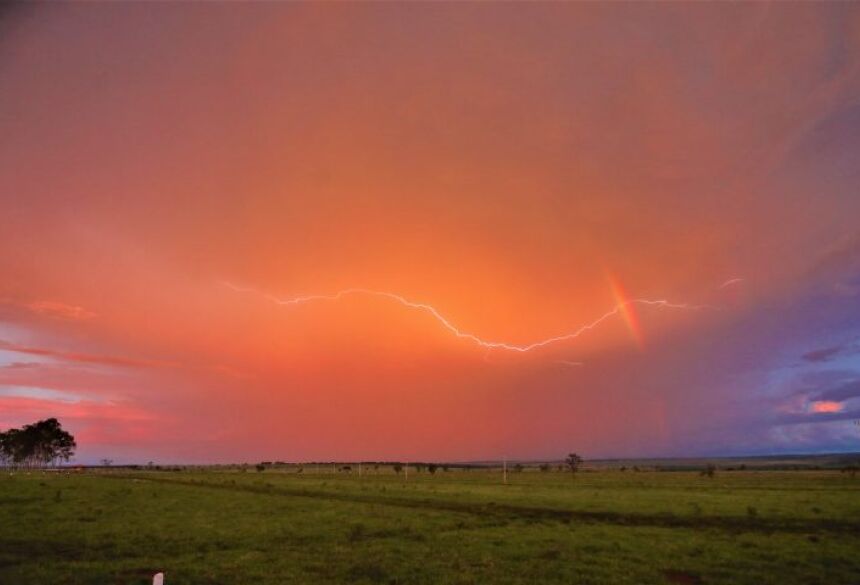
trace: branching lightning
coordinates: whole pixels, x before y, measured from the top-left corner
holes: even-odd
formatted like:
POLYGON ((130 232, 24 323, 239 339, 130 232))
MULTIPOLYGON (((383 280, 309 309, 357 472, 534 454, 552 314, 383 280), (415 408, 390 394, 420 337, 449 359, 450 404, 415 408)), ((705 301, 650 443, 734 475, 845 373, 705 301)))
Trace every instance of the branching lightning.
POLYGON ((458 338, 468 340, 480 347, 490 350, 495 349, 523 353, 565 341, 572 340, 594 329, 614 316, 622 314, 629 307, 635 305, 652 306, 662 308, 697 310, 711 307, 704 305, 695 305, 684 303, 674 303, 667 300, 627 299, 620 302, 612 309, 593 321, 570 332, 521 345, 484 339, 472 333, 461 331, 435 308, 429 304, 413 301, 394 293, 361 288, 349 288, 330 294, 318 294, 288 298, 280 298, 253 288, 240 287, 228 282, 222 282, 222 284, 237 292, 253 293, 263 297, 276 304, 284 306, 297 305, 320 301, 337 301, 349 296, 370 296, 391 300, 405 307, 422 311, 430 315, 446 329, 458 338))

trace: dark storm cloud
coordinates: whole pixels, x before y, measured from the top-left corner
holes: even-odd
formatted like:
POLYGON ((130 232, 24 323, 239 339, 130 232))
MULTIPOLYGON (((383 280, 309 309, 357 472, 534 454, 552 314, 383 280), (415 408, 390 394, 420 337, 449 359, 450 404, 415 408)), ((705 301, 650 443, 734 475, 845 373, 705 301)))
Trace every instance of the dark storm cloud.
POLYGON ((853 398, 860 397, 860 378, 836 387, 820 392, 812 400, 819 401, 828 401, 841 402, 853 398))
POLYGON ((826 362, 836 355, 841 352, 842 348, 838 346, 835 346, 812 351, 802 355, 802 358, 807 361, 814 362, 826 362))
POLYGON ((860 408, 848 411, 808 413, 800 413, 786 414, 779 417, 775 420, 776 425, 804 424, 825 423, 844 420, 860 419, 860 408))

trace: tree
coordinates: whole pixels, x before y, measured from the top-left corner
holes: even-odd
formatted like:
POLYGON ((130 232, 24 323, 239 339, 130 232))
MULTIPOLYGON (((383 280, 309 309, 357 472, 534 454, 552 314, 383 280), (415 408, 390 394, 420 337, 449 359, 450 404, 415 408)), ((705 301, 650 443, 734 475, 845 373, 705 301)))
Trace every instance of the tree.
POLYGON ((428 464, 428 469, 429 473, 434 474, 435 474, 438 468, 438 465, 433 463, 429 463, 431 464, 428 464))
POLYGON ((712 463, 708 463, 704 470, 701 471, 701 475, 709 478, 713 478, 715 474, 716 470, 716 466, 712 463))
POLYGON ((400 474, 403 468, 402 464, 400 463, 395 463, 393 466, 395 473, 400 474))
POLYGON ((570 453, 565 460, 565 463, 571 472, 572 473, 576 473, 581 465, 583 460, 578 454, 574 453, 570 453))
POLYGON ((514 470, 515 472, 520 473, 522 472, 524 468, 522 464, 518 463, 516 465, 515 463, 514 470))
POLYGON ((10 429, 0 434, 0 460, 5 465, 36 467, 55 465, 59 462, 68 460, 72 457, 77 446, 73 436, 64 430, 56 418, 49 418, 23 427, 10 429))
POLYGON ((539 466, 540 471, 545 473, 550 472, 551 468, 550 464, 546 463, 544 463, 539 466))

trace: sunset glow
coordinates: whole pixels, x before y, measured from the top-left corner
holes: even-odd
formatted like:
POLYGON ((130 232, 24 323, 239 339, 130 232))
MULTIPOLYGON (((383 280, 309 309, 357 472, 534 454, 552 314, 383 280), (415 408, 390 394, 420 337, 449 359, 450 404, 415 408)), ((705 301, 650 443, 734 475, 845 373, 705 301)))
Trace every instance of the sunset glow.
POLYGON ((843 410, 843 406, 841 403, 832 401, 817 401, 812 404, 812 411, 816 413, 835 413, 839 412, 843 410))
POLYGON ((857 451, 860 384, 860 12, 851 4, 675 3, 400 3, 106 3, 20 4, 1 13, 0 42, 7 56, 0 70, 0 430, 55 416, 78 438, 80 461, 235 461, 336 459, 471 460, 555 457, 573 450, 587 457, 857 451))

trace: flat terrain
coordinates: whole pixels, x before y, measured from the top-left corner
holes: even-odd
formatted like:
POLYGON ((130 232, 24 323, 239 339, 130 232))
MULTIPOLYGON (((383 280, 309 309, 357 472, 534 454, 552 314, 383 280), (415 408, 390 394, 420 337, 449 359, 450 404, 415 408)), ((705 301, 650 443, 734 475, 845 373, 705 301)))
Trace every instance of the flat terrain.
POLYGON ((247 470, 152 471, 4 472, 0 478, 0 585, 150 583, 154 571, 165 570, 166 584, 383 583, 615 583, 860 584, 860 477, 838 471, 718 471, 713 479, 688 471, 673 472, 602 470, 572 474, 531 470, 510 474, 507 486, 495 470, 411 472, 407 481, 387 468, 369 473, 300 473, 273 469, 262 472, 247 470))

